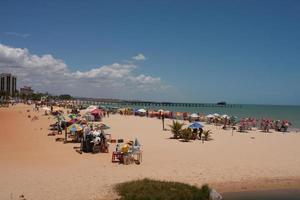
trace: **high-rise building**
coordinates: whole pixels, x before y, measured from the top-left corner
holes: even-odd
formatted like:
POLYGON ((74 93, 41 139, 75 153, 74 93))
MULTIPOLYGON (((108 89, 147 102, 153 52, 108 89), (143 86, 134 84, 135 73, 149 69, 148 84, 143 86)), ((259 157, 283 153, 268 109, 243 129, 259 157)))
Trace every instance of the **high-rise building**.
POLYGON ((1 75, 0 73, 0 92, 3 96, 3 94, 11 96, 14 96, 16 92, 17 80, 16 76, 14 76, 11 74, 6 73, 2 73, 1 75))
POLYGON ((25 86, 21 88, 20 89, 20 95, 27 95, 25 96, 33 94, 34 91, 33 91, 31 87, 25 86))

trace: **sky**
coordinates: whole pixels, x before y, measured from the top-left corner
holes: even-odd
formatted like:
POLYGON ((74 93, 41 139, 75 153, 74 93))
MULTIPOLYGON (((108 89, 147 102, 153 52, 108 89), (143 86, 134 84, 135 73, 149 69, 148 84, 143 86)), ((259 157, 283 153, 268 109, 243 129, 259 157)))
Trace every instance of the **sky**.
POLYGON ((53 94, 70 94, 76 96, 107 98, 117 98, 133 100, 144 100, 199 103, 224 101, 231 103, 300 105, 300 1, 281 0, 205 1, 153 0, 149 1, 137 0, 119 1, 115 0, 99 1, 18 1, 10 0, 0 2, 0 72, 9 72, 18 76, 18 88, 27 85, 38 91, 49 92, 53 94))

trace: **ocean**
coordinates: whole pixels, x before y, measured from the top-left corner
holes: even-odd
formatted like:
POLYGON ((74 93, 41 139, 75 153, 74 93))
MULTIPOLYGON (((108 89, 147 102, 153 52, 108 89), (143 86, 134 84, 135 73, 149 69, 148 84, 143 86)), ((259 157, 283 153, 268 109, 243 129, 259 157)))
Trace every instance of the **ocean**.
MULTIPOLYGON (((194 107, 184 106, 180 107, 176 106, 160 106, 142 107, 148 109, 148 108, 153 109, 161 109, 180 112, 184 111, 192 113, 202 113, 206 115, 209 114, 217 113, 222 115, 226 114, 230 116, 237 116, 239 119, 248 117, 252 117, 257 119, 266 118, 277 120, 287 120, 291 122, 293 126, 290 128, 300 129, 300 106, 296 106, 274 105, 252 105, 238 104, 234 104, 231 106, 225 106, 227 107, 222 106, 202 107, 194 107)), ((134 107, 137 108, 142 108, 140 107, 134 107)))
POLYGON ((243 104, 230 104, 226 106, 218 106, 215 104, 201 104, 201 106, 193 106, 196 104, 187 103, 183 103, 179 105, 175 106, 171 104, 167 106, 163 106, 163 104, 155 103, 149 103, 152 105, 140 103, 134 104, 135 103, 130 104, 114 103, 106 103, 94 101, 89 102, 87 101, 82 101, 78 104, 101 105, 105 106, 122 107, 131 107, 137 109, 143 108, 146 109, 152 109, 156 110, 160 109, 178 112, 200 113, 205 115, 217 113, 221 115, 226 114, 230 116, 236 116, 238 119, 250 117, 253 118, 260 119, 264 118, 276 120, 287 120, 292 123, 290 130, 293 129, 300 131, 300 105, 297 106, 293 105, 265 105, 243 104))

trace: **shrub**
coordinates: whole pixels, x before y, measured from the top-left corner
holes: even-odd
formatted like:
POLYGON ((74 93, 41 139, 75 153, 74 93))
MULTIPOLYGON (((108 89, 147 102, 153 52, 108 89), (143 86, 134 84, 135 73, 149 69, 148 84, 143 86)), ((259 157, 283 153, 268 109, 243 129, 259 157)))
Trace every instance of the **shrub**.
POLYGON ((192 129, 186 128, 182 130, 181 133, 181 138, 186 142, 188 142, 191 138, 192 140, 193 135, 192 131, 190 130, 192 129))
POLYGON ((212 134, 210 130, 205 130, 207 131, 203 131, 203 134, 205 141, 209 141, 207 140, 211 139, 211 134, 212 134))
POLYGON ((182 130, 182 126, 183 128, 184 123, 181 123, 177 121, 173 120, 173 124, 171 125, 169 125, 171 129, 172 135, 173 133, 173 138, 178 139, 180 137, 182 130))
POLYGON ((123 183, 116 185, 115 189, 119 196, 120 196, 119 200, 209 200, 210 189, 206 184, 200 188, 186 184, 175 182, 161 181, 146 179, 141 180, 137 180, 123 183))

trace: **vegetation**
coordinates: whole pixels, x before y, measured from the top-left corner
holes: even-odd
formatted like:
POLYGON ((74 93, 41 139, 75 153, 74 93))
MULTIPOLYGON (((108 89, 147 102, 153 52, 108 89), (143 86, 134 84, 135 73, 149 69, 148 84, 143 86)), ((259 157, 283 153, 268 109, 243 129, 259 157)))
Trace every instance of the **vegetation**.
POLYGON ((192 130, 190 128, 186 128, 182 130, 181 133, 181 138, 184 140, 182 141, 188 142, 191 138, 192 140, 193 135, 192 130))
MULTIPOLYGON (((183 130, 184 123, 181 123, 177 121, 173 120, 173 124, 171 125, 169 125, 171 129, 172 134, 174 139, 183 139, 184 142, 188 142, 190 140, 195 140, 197 137, 198 132, 194 132, 189 128, 184 128, 183 130)), ((207 141, 211 140, 211 136, 212 132, 209 130, 205 130, 207 131, 203 131, 201 135, 199 132, 199 138, 204 140, 207 141), (201 136, 202 134, 202 138, 201 136)))
POLYGON ((45 98, 46 101, 55 100, 71 100, 74 98, 71 95, 67 94, 63 94, 58 96, 54 95, 52 95, 46 92, 47 93, 40 93, 36 92, 38 93, 33 93, 28 95, 24 95, 24 94, 19 95, 21 99, 30 100, 39 101, 43 98, 45 98))
POLYGON ((173 135, 173 138, 176 139, 180 138, 182 130, 182 128, 184 124, 185 123, 181 123, 177 121, 173 120, 173 124, 171 126, 170 124, 171 131, 173 135))
POLYGON ((211 139, 211 131, 209 130, 205 130, 207 131, 203 131, 203 136, 205 141, 207 141, 211 139))
POLYGON ((160 181, 147 179, 143 179, 141 180, 137 180, 123 183, 116 185, 115 189, 119 196, 120 196, 119 200, 177 200, 209 200, 210 189, 208 185, 204 185, 200 188, 186 184, 175 182, 160 181))
POLYGON ((63 95, 59 95, 58 98, 58 99, 63 100, 72 100, 73 98, 71 95, 67 94, 61 94, 63 95))

